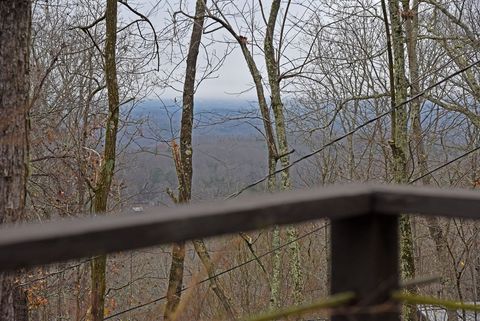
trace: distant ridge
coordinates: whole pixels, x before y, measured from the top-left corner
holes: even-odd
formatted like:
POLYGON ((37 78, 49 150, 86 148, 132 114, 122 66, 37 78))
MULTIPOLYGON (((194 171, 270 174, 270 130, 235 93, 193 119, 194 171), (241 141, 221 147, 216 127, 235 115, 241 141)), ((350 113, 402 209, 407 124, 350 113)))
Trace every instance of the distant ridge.
MULTIPOLYGON (((195 99, 195 111, 227 110, 232 111, 246 110, 250 110, 256 106, 256 100, 234 99, 195 99)), ((172 110, 181 108, 181 99, 170 99, 158 100, 147 100, 140 102, 135 108, 135 112, 146 113, 160 109, 164 109, 167 108, 172 110)))
MULTIPOLYGON (((260 132, 255 128, 262 128, 261 120, 258 116, 258 108, 255 101, 232 99, 198 99, 195 101, 194 124, 194 136, 200 135, 229 136, 258 136, 260 132)), ((147 100, 139 103, 132 111, 131 116, 135 119, 148 119, 149 123, 162 131, 170 132, 179 130, 181 115, 181 101, 170 99, 163 100, 147 100)))

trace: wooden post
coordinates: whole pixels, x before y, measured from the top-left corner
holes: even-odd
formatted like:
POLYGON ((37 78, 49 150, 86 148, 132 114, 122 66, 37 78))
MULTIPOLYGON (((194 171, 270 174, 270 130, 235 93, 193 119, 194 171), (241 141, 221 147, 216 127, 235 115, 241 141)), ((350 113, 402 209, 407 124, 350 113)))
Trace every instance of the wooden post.
POLYGON ((344 315, 342 310, 332 316, 331 321, 345 321, 349 320, 364 321, 400 321, 399 307, 390 302, 393 305, 378 306, 389 301, 390 292, 398 288, 399 279, 398 224, 398 217, 394 215, 378 215, 372 214, 356 217, 332 220, 331 229, 331 294, 347 291, 354 291, 357 296, 351 310, 347 308, 344 315))

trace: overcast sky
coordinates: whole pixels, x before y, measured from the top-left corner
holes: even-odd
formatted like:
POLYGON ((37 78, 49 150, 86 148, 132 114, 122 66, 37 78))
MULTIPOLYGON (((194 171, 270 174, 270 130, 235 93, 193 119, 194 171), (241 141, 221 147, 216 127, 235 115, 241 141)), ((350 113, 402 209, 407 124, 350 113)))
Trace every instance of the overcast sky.
POLYGON ((244 99, 255 97, 255 91, 252 89, 253 83, 252 79, 243 56, 238 46, 227 58, 221 70, 218 74, 218 78, 208 80, 201 84, 197 92, 197 98, 222 98, 235 99, 239 98, 238 93, 241 93, 241 98, 244 99), (242 93, 248 89, 250 89, 248 92, 242 93))
MULTIPOLYGON (((238 44, 234 43, 233 38, 224 31, 220 30, 208 36, 223 41, 229 41, 234 49, 226 59, 221 69, 215 74, 216 78, 207 80, 200 85, 195 96, 200 99, 251 99, 257 96, 252 88, 253 82, 245 61, 238 44)), ((165 25, 170 23, 171 18, 169 13, 178 9, 177 1, 138 0, 127 2, 144 14, 148 15, 159 34, 165 25), (155 13, 152 13, 152 7, 155 7, 155 13)), ((160 95, 165 98, 181 97, 181 93, 176 92, 173 90, 166 90, 160 95)), ((194 10, 195 0, 186 0, 183 9, 191 14, 194 10)), ((219 54, 225 50, 226 46, 224 43, 219 43, 209 47, 209 50, 214 50, 219 54)), ((120 6, 121 14, 127 20, 135 19, 136 17, 120 6)), ((161 69, 165 68, 168 69, 172 67, 165 57, 161 57, 161 69)), ((262 57, 256 57, 257 64, 260 69, 264 70, 264 63, 262 57)), ((201 50, 199 58, 199 65, 205 64, 205 55, 201 50)), ((185 64, 179 69, 182 73, 185 68, 185 64)), ((187 41, 190 36, 190 31, 184 40, 187 41)), ((181 88, 181 84, 176 84, 176 88, 181 88)), ((238 5, 242 2, 248 0, 239 0, 238 5)), ((209 41, 204 37, 205 42, 209 41)), ((268 6, 264 9, 269 10, 268 6)))

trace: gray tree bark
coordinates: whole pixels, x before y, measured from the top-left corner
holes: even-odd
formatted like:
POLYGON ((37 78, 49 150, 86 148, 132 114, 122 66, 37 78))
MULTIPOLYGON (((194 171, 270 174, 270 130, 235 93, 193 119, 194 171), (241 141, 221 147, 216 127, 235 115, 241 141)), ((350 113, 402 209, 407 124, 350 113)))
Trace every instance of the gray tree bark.
MULTIPOLYGON (((266 64, 271 95, 271 104, 275 120, 275 129, 278 146, 278 153, 280 156, 280 163, 283 168, 289 167, 290 161, 284 113, 284 107, 281 96, 280 81, 279 62, 275 54, 273 39, 278 16, 280 11, 281 4, 281 0, 274 0, 272 4, 268 21, 266 35, 264 41, 265 60, 266 64)), ((303 287, 303 279, 301 265, 301 257, 299 243, 295 241, 298 237, 298 233, 295 227, 291 226, 287 228, 288 239, 291 243, 289 251, 290 257, 290 267, 293 285, 293 300, 296 305, 302 303, 303 297, 302 293, 303 287)), ((273 257, 273 266, 271 286, 271 302, 274 307, 279 307, 280 271, 280 259, 278 254, 273 257)), ((281 172, 281 190, 291 190, 291 184, 290 171, 287 169, 281 172)), ((279 230, 275 227, 273 234, 272 247, 277 247, 280 242, 279 230)))
MULTIPOLYGON (((95 196, 93 205, 95 213, 104 213, 107 209, 109 195, 115 169, 116 157, 116 147, 119 117, 119 91, 117 77, 116 54, 117 30, 117 0, 108 0, 107 2, 105 18, 106 22, 105 61, 105 74, 108 97, 108 117, 106 121, 105 145, 103 155, 101 170, 95 189, 95 196)), ((91 265, 91 277, 92 281, 91 302, 91 312, 93 321, 103 321, 104 317, 105 294, 106 284, 106 271, 107 259, 106 255, 100 255, 92 260, 91 265)))
MULTIPOLYGON (((406 184, 408 181, 408 170, 407 166, 408 148, 408 120, 407 105, 399 105, 407 100, 408 92, 408 86, 406 74, 405 43, 402 14, 403 10, 408 10, 408 8, 401 8, 398 0, 390 0, 389 5, 391 28, 391 48, 389 48, 390 54, 394 59, 389 59, 390 63, 390 77, 392 101, 392 107, 394 107, 391 113, 392 135, 390 142, 393 158, 393 178, 395 183, 400 184, 406 184)), ((415 266, 413 250, 413 238, 410 219, 408 215, 401 215, 400 220, 400 261, 402 277, 405 279, 411 279, 415 277, 415 266)), ((416 319, 415 309, 405 305, 404 310, 404 319, 407 321, 412 321, 416 319)), ((384 19, 387 20, 386 14, 384 19)))
MULTIPOLYGON (((28 173, 28 165, 27 115, 29 107, 29 55, 31 20, 31 4, 29 0, 20 0, 16 1, 0 1, 0 223, 14 223, 23 219, 24 215, 26 192, 26 180, 28 173)), ((14 274, 0 274, 0 320, 11 321, 19 321, 28 320, 27 302, 25 294, 21 288, 15 286, 14 274)))
MULTIPOLYGON (((174 196, 175 200, 180 203, 188 203, 191 199, 192 180, 193 172, 192 159, 193 155, 192 140, 194 108, 195 83, 197 71, 197 61, 203 32, 203 28, 205 19, 206 1, 202 0, 197 0, 196 5, 194 22, 190 42, 189 50, 187 56, 185 78, 183 92, 183 104, 180 135, 180 146, 173 145, 173 152, 178 180, 178 197, 174 196)), ((183 279, 185 252, 185 242, 181 242, 173 245, 172 250, 172 256, 167 293, 167 301, 164 312, 164 320, 173 320, 180 302, 183 279)), ((194 247, 202 262, 210 278, 211 288, 227 312, 228 318, 232 320, 236 318, 236 313, 228 297, 221 286, 220 282, 215 276, 216 270, 205 244, 203 240, 194 240, 194 247)))

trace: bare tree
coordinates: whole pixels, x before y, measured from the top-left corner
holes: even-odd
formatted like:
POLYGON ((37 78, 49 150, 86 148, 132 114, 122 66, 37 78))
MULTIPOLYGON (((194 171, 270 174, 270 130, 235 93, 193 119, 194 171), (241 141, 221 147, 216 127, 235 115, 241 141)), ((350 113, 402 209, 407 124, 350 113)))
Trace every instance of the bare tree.
MULTIPOLYGON (((104 56, 105 56, 105 73, 108 95, 108 115, 105 126, 106 127, 105 144, 103 155, 101 161, 101 171, 95 186, 94 211, 97 213, 103 213, 107 211, 108 199, 115 169, 117 137, 120 105, 117 75, 116 55, 117 33, 117 0, 108 0, 107 3, 105 16, 106 26, 106 36, 104 56)), ((93 321, 102 321, 104 318, 104 313, 106 281, 105 277, 107 257, 102 255, 93 259, 91 265, 92 283, 91 306, 91 310, 93 321)))
MULTIPOLYGON (((180 149, 174 145, 172 149, 178 178, 178 196, 176 202, 183 203, 189 202, 191 198, 192 178, 193 169, 192 164, 193 151, 192 146, 192 139, 194 104, 194 100, 196 73, 198 55, 203 31, 205 5, 203 1, 199 0, 196 3, 195 15, 187 58, 185 78, 183 93, 183 104, 180 134, 180 149)), ((172 320, 175 312, 179 305, 183 281, 184 264, 185 256, 185 242, 174 244, 172 250, 172 259, 170 270, 167 294, 167 302, 165 306, 164 316, 165 320, 172 320)))
MULTIPOLYGON (((258 7, 253 5, 249 8, 247 4, 242 8, 232 3, 222 3, 214 1, 212 7, 207 10, 207 16, 218 24, 232 36, 239 45, 252 78, 264 127, 264 134, 267 145, 268 155, 268 179, 267 186, 269 191, 273 191, 277 188, 275 173, 278 161, 284 169, 281 173, 280 190, 288 190, 292 187, 288 168, 292 151, 289 150, 286 131, 285 110, 282 98, 282 81, 302 74, 302 71, 309 62, 311 52, 307 51, 306 56, 298 59, 290 60, 286 58, 287 64, 292 68, 281 71, 282 61, 286 48, 291 41, 286 39, 286 35, 297 28, 300 30, 306 25, 300 22, 292 22, 288 25, 290 17, 296 21, 291 12, 291 1, 287 1, 282 17, 280 14, 282 5, 281 1, 272 1, 267 19, 264 9, 264 3, 260 0, 258 7), (264 85, 258 62, 254 58, 254 48, 260 43, 262 44, 264 62, 267 68, 268 83, 266 88, 270 91, 270 107, 266 97, 264 85), (254 21, 257 16, 261 18, 263 37, 260 42, 256 38, 255 34, 257 27, 254 21), (237 19, 246 25, 241 27, 233 27, 233 23, 226 17, 233 17, 234 22, 238 25, 237 19), (242 34, 242 27, 246 27, 250 34, 242 34), (270 119, 273 112, 274 122, 270 119), (295 61, 300 61, 299 65, 295 61)), ((288 237, 291 242, 290 253, 291 268, 290 269, 293 282, 293 301, 298 304, 302 301, 302 289, 303 285, 300 250, 298 243, 294 241, 297 237, 297 230, 292 227, 287 230, 288 237)), ((280 271, 279 256, 275 255, 271 281, 271 302, 273 306, 279 306, 280 271)), ((274 229, 272 243, 275 248, 280 242, 279 229, 274 229)), ((314 12, 313 5, 310 4, 304 7, 305 12, 299 20, 308 16, 314 12)))
MULTIPOLYGON (((193 171, 192 160, 193 154, 192 141, 194 110, 194 99, 196 87, 197 63, 202 37, 205 19, 206 0, 197 0, 189 49, 187 54, 186 67, 182 104, 183 104, 180 132, 180 145, 179 150, 175 143, 172 148, 178 179, 178 196, 174 197, 178 203, 185 203, 191 201, 192 189, 192 179, 193 171)), ((171 320, 179 304, 182 286, 185 252, 185 243, 173 245, 169 281, 167 293, 167 302, 165 308, 164 316, 165 320, 171 320)), ((195 249, 207 271, 210 278, 211 276, 212 289, 221 302, 231 320, 237 316, 231 304, 230 300, 225 293, 218 279, 214 277, 216 270, 203 240, 194 240, 193 243, 195 249)))

